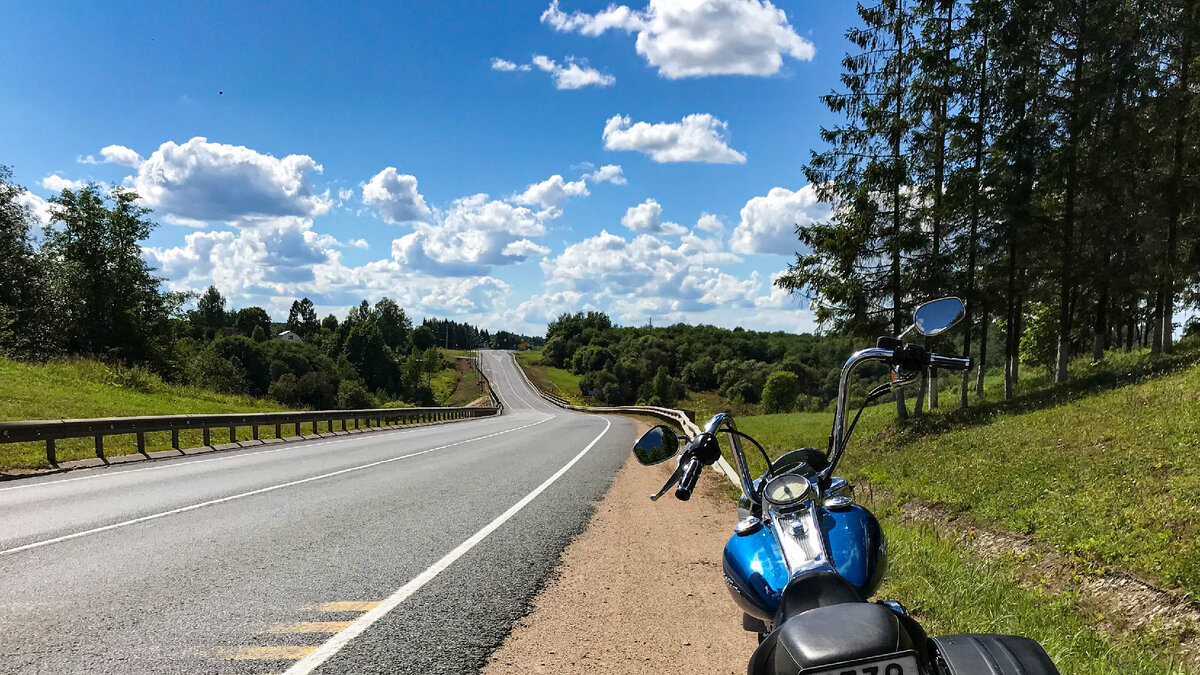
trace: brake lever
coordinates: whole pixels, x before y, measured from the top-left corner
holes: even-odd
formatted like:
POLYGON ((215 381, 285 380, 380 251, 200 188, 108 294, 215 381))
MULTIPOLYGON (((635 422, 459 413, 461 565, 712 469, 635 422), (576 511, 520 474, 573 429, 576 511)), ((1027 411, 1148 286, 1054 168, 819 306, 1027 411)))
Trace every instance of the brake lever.
POLYGON ((677 465, 675 470, 664 485, 657 493, 650 496, 651 501, 656 501, 677 483, 679 482, 682 477, 683 471, 683 463, 681 462, 677 464, 677 465))

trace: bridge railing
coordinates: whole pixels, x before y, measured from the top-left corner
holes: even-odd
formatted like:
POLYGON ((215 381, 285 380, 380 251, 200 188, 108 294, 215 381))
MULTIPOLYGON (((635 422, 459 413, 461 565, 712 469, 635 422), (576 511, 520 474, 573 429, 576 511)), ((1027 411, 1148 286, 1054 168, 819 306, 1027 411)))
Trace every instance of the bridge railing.
POLYGON ((437 422, 495 415, 500 413, 499 406, 487 407, 442 407, 301 411, 249 413, 151 416, 0 422, 0 443, 41 442, 46 443, 46 459, 53 466, 58 466, 56 440, 76 438, 93 438, 96 458, 108 463, 104 450, 104 440, 107 436, 136 435, 137 452, 147 456, 145 434, 152 432, 171 432, 171 449, 180 450, 179 435, 180 430, 202 430, 203 446, 212 447, 212 430, 228 430, 230 444, 237 442, 237 428, 250 427, 253 440, 258 440, 261 427, 273 428, 275 438, 283 439, 285 428, 294 429, 295 436, 302 436, 302 425, 311 424, 315 436, 319 424, 327 422, 329 431, 336 433, 335 423, 339 424, 343 432, 368 428, 390 427, 406 423, 437 422))
MULTIPOLYGON (((695 424, 694 414, 683 410, 652 406, 577 406, 559 396, 545 392, 532 382, 518 361, 515 366, 530 388, 538 393, 545 400, 561 408, 582 412, 602 414, 638 414, 651 416, 677 424, 687 436, 693 437, 701 433, 701 429, 695 424)), ((736 486, 741 484, 734 468, 722 457, 714 466, 719 470, 736 486)))

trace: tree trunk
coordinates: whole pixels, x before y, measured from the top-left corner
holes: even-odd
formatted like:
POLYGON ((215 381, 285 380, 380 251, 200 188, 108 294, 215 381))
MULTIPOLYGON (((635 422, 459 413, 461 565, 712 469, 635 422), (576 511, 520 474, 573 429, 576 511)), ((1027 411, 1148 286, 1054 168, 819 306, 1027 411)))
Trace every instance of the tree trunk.
POLYGON ((913 414, 919 416, 923 414, 925 397, 928 386, 928 369, 923 369, 919 376, 918 387, 915 397, 913 414))
MULTIPOLYGON (((893 305, 893 325, 894 335, 900 335, 904 328, 902 316, 901 259, 900 241, 902 221, 901 208, 901 164, 902 160, 901 151, 902 87, 904 43, 903 36, 903 0, 897 6, 895 27, 896 55, 895 90, 895 116, 891 133, 893 198, 893 226, 890 276, 893 305)), ((897 416, 901 419, 905 419, 909 416, 904 401, 903 389, 898 389, 896 394, 897 416)))
POLYGON ((1187 120, 1187 104, 1190 84, 1189 80, 1192 45, 1192 35, 1185 35, 1182 50, 1180 76, 1176 84, 1177 88, 1182 94, 1175 125, 1172 171, 1169 190, 1169 215, 1168 219, 1165 279, 1163 285, 1164 295, 1161 306, 1162 315, 1160 331, 1162 352, 1168 354, 1173 353, 1173 314, 1175 298, 1176 270, 1176 253, 1182 196, 1180 188, 1182 179, 1184 160, 1184 131, 1187 120))
MULTIPOLYGON (((980 335, 980 342, 979 357, 976 381, 976 394, 981 397, 984 392, 984 382, 986 374, 986 365, 987 349, 988 331, 990 323, 990 313, 984 312, 982 316, 980 335)), ((965 378, 968 371, 964 371, 965 378)))
POLYGON ((1070 359, 1070 338, 1072 319, 1071 305, 1074 286, 1073 264, 1074 260, 1074 230, 1076 201, 1078 189, 1078 148, 1079 142, 1078 111, 1083 63, 1083 18, 1080 22, 1080 34, 1076 44, 1071 87, 1072 111, 1067 121, 1068 145, 1068 172, 1065 190, 1063 219, 1061 236, 1059 288, 1058 347, 1054 382, 1066 382, 1068 373, 1067 367, 1070 359))
MULTIPOLYGON (((978 232, 982 207, 982 176, 986 130, 984 121, 987 108, 988 32, 985 26, 982 35, 980 66, 977 127, 975 138, 973 178, 968 247, 966 301, 966 313, 964 317, 963 355, 969 358, 971 351, 972 325, 972 314, 977 301, 975 289, 975 274, 978 232)), ((982 393, 983 369, 983 357, 986 352, 987 312, 982 312, 980 360, 980 374, 977 385, 978 393, 982 393)), ((960 408, 968 408, 969 370, 963 370, 960 394, 960 408)))
POLYGON ((1149 336, 1151 352, 1158 355, 1162 350, 1162 337, 1161 333, 1162 325, 1164 292, 1161 283, 1155 295, 1153 312, 1147 332, 1149 336))

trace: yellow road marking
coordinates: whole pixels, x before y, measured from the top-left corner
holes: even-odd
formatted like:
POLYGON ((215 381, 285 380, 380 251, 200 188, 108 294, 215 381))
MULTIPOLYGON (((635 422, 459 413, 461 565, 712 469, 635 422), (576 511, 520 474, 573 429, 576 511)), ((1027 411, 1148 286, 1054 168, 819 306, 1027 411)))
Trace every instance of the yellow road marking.
POLYGON ((379 602, 347 601, 340 601, 338 602, 329 602, 310 605, 304 608, 304 610, 326 612, 367 612, 382 604, 379 602))
POLYGON ((316 650, 318 646, 243 646, 235 648, 229 658, 233 660, 296 660, 303 659, 316 650))
POLYGON ((273 633, 336 633, 341 631, 351 625, 352 621, 309 621, 289 624, 280 624, 272 627, 268 632, 273 633))

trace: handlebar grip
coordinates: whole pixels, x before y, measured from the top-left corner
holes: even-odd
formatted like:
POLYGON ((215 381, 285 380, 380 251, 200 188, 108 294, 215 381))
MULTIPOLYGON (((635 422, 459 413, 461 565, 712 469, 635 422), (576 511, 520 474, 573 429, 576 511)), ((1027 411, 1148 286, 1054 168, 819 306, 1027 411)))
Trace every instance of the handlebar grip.
POLYGON ((689 500, 703 465, 697 458, 691 457, 685 466, 682 477, 678 486, 675 491, 676 498, 682 501, 689 500))
POLYGON ((972 357, 952 357, 939 355, 931 353, 929 355, 929 366, 950 370, 969 370, 972 364, 972 357))

